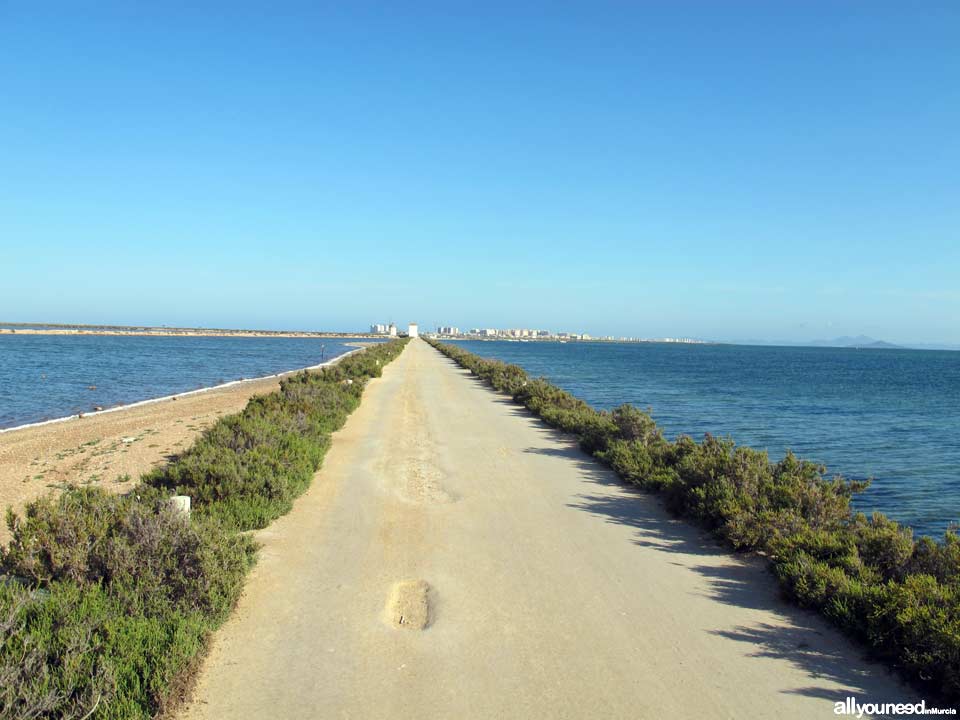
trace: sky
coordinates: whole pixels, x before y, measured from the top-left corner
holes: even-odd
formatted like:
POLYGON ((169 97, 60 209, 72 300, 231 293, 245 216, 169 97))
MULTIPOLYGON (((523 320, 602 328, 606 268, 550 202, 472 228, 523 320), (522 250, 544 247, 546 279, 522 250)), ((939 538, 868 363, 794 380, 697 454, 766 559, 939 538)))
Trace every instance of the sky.
POLYGON ((353 330, 388 321, 467 327, 528 327, 618 335, 802 341, 861 333, 895 342, 960 342, 960 2, 944 2, 471 2, 47 2, 0 1, 0 321, 57 322, 353 330))

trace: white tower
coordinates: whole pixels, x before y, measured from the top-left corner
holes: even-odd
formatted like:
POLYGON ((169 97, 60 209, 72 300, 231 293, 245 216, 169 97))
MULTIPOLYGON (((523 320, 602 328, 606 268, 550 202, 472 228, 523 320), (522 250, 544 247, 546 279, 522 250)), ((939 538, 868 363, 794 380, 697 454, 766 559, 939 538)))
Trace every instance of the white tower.
POLYGON ((411 338, 418 338, 418 327, 417 323, 410 323, 408 327, 408 336, 411 338))

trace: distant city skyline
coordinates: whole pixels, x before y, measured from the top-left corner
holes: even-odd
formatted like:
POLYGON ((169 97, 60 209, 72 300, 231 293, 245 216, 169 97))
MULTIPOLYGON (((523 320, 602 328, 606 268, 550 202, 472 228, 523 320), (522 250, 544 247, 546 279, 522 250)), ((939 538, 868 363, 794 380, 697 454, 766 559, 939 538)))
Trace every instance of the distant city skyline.
POLYGON ((804 340, 795 340, 748 338, 732 339, 710 338, 699 338, 677 335, 669 336, 593 334, 588 332, 537 328, 531 326, 511 328, 500 328, 480 327, 467 329, 456 326, 436 326, 431 332, 440 335, 475 337, 490 339, 567 339, 655 342, 704 343, 719 343, 749 345, 792 345, 846 347, 893 347, 960 350, 960 344, 938 343, 897 343, 884 339, 864 335, 815 338, 804 340))
MULTIPOLYGON (((797 340, 754 338, 706 338, 677 335, 658 336, 646 334, 629 336, 608 334, 603 335, 580 331, 559 330, 529 327, 503 328, 462 328, 447 325, 424 330, 426 334, 495 339, 562 339, 649 342, 712 343, 747 345, 820 346, 839 347, 899 347, 903 348, 960 350, 960 344, 940 343, 892 343, 888 340, 863 335, 797 340)), ((408 334, 419 323, 409 323, 401 328, 395 323, 372 323, 366 328, 349 327, 335 328, 283 326, 275 327, 244 325, 181 325, 142 323, 117 324, 113 323, 67 323, 4 321, 0 318, 0 334, 16 331, 17 327, 36 327, 117 330, 202 330, 236 332, 300 333, 374 334, 392 337, 408 334)))
MULTIPOLYGON (((438 326, 430 334, 441 336, 490 339, 547 340, 596 340, 638 342, 647 341, 690 343, 700 343, 705 341, 690 338, 672 337, 656 338, 632 336, 617 336, 611 335, 599 336, 584 332, 573 332, 566 330, 554 330, 528 327, 508 328, 497 328, 483 327, 464 329, 454 326, 438 326)), ((371 326, 371 332, 376 327, 379 334, 387 334, 379 326, 371 326)))
POLYGON ((441 10, 430 4, 339 6, 301 3, 290 13, 217 2, 180 6, 105 1, 83 8, 7 3, 0 27, 3 167, 0 177, 0 317, 20 321, 359 330, 375 320, 510 328, 527 324, 607 335, 795 342, 862 334, 899 344, 960 343, 960 145, 956 55, 960 42, 960 6, 956 2, 795 4, 763 3, 485 3, 441 10))

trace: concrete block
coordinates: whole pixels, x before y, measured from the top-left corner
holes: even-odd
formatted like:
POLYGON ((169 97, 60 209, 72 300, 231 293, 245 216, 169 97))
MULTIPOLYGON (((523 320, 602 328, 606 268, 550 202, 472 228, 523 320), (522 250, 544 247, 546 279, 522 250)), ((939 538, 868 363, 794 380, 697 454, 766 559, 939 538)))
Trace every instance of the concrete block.
POLYGON ((177 496, 172 496, 168 501, 171 507, 188 518, 190 516, 191 508, 191 496, 179 495, 177 496))

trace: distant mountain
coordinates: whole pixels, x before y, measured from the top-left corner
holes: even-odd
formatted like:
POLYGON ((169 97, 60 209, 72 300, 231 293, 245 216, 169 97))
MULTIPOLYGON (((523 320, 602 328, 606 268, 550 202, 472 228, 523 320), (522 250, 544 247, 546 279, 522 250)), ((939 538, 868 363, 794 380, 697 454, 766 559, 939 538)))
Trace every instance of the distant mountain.
POLYGON ((943 343, 921 343, 895 344, 863 335, 857 336, 844 336, 828 340, 823 339, 806 342, 802 342, 786 340, 738 339, 727 341, 731 344, 738 345, 808 347, 830 347, 876 349, 904 349, 960 351, 960 345, 943 343))
POLYGON ((902 346, 897 345, 863 335, 856 336, 843 336, 830 340, 818 340, 808 343, 808 345, 822 347, 840 347, 874 349, 900 349, 902 346))

